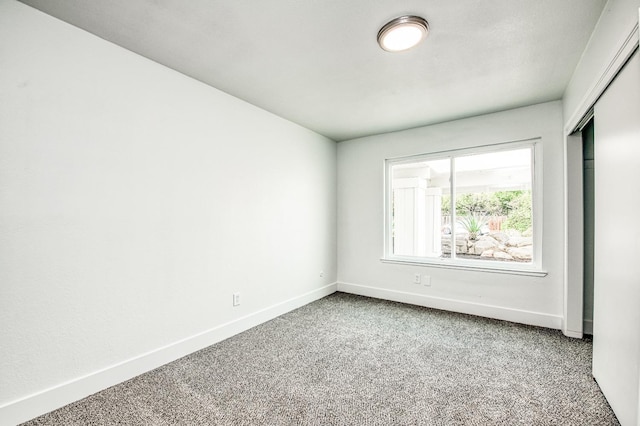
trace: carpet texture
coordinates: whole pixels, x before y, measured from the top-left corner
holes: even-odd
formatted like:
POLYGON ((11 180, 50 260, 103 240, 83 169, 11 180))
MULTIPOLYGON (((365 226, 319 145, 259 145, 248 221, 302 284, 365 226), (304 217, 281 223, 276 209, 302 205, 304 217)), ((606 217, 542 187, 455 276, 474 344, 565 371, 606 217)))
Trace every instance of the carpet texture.
POLYGON ((30 421, 26 425, 305 425, 615 425, 619 424, 591 375, 591 341, 567 338, 557 331, 344 294, 336 293, 210 347, 30 421))

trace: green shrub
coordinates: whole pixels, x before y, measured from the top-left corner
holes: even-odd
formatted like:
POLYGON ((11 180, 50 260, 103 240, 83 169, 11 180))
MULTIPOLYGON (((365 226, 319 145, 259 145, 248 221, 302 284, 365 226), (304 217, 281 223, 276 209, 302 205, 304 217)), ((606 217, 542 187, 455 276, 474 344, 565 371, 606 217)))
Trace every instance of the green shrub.
POLYGON ((522 191, 518 196, 509 201, 509 206, 510 210, 506 220, 503 224, 503 229, 514 229, 520 232, 524 232, 532 226, 531 193, 530 191, 522 191))
POLYGON ((458 219, 458 222, 466 229, 469 234, 469 239, 474 241, 481 232, 482 227, 487 225, 487 218, 483 216, 471 215, 467 215, 469 216, 464 216, 458 219))
MULTIPOLYGON (((487 217, 498 216, 506 216, 507 218, 502 224, 502 229, 513 229, 523 232, 532 227, 531 206, 531 191, 516 190, 514 191, 501 191, 490 193, 467 193, 459 194, 456 198, 456 215, 461 218, 459 221, 471 234, 467 226, 474 227, 472 223, 474 219, 482 218, 483 222, 480 226, 486 225, 487 217), (469 217, 473 219, 465 219, 469 217)), ((442 215, 451 215, 451 197, 446 193, 441 199, 442 215)))

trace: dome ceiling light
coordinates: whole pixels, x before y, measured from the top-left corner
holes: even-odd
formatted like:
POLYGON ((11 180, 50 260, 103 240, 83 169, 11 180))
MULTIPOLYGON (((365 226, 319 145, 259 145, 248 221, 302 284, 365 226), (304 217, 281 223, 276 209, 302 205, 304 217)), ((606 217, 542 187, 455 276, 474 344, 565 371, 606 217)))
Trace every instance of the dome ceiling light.
POLYGON ((416 16, 407 15, 396 18, 392 20, 383 26, 378 33, 377 40, 382 49, 389 52, 400 52, 411 48, 417 45, 427 36, 429 29, 428 22, 423 18, 416 16))

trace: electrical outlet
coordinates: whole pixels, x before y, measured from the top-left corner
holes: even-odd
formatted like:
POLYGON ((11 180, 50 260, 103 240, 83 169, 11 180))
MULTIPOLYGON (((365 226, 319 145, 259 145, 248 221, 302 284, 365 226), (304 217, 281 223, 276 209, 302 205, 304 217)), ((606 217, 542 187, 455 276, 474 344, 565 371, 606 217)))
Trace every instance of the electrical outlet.
POLYGON ((422 282, 424 286, 431 286, 431 276, 427 275, 424 275, 422 279, 422 282))
POLYGON ((419 273, 415 273, 417 274, 414 274, 414 281, 413 279, 414 284, 420 284, 421 282, 421 275, 419 273))
POLYGON ((240 293, 233 293, 233 306, 237 306, 240 305, 240 293))

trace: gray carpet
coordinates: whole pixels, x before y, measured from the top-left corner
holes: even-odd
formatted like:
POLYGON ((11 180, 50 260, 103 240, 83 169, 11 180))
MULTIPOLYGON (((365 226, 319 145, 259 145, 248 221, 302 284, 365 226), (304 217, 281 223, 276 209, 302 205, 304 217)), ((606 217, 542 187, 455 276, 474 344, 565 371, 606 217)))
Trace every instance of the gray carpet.
POLYGON ((619 424, 591 375, 591 341, 566 338, 556 331, 337 293, 208 348, 33 420, 26 425, 174 425, 594 425, 614 425, 619 424))

